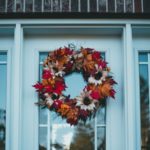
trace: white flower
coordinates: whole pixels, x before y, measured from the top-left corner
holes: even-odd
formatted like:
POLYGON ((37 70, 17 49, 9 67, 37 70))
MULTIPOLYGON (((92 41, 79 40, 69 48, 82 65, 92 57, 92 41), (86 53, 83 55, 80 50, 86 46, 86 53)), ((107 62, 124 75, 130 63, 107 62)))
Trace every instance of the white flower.
POLYGON ((49 107, 51 107, 54 101, 53 101, 51 97, 47 97, 46 100, 46 105, 49 107))
POLYGON ((77 100, 76 106, 79 106, 82 110, 86 110, 93 111, 94 110, 96 106, 95 105, 96 101, 95 100, 91 98, 90 93, 86 92, 82 92, 84 93, 80 93, 82 94, 76 98, 77 100))
POLYGON ((102 84, 102 83, 101 79, 97 80, 93 77, 91 77, 93 76, 89 77, 88 82, 96 85, 101 84, 102 84))
POLYGON ((61 70, 61 71, 56 72, 55 75, 57 76, 61 76, 62 77, 65 73, 65 72, 61 70))

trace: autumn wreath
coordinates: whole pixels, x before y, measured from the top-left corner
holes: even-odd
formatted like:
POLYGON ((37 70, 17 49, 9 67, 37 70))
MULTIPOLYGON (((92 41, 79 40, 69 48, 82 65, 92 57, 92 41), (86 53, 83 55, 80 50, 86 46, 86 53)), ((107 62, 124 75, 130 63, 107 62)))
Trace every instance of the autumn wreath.
POLYGON ((100 52, 90 48, 85 48, 81 47, 80 50, 74 50, 68 47, 63 47, 65 48, 60 48, 49 53, 46 59, 43 64, 43 68, 42 81, 35 84, 34 87, 38 93, 41 100, 38 104, 42 105, 46 107, 52 111, 54 111, 67 120, 68 124, 74 125, 78 124, 79 120, 85 121, 96 113, 97 109, 101 106, 101 102, 106 100, 107 97, 114 97, 115 93, 113 86, 116 83, 110 75, 110 69, 107 65, 107 63, 102 57, 100 52), (63 94, 63 92, 66 88, 64 77, 74 72, 81 72, 87 84, 82 91, 78 97, 72 98, 68 95, 63 94))

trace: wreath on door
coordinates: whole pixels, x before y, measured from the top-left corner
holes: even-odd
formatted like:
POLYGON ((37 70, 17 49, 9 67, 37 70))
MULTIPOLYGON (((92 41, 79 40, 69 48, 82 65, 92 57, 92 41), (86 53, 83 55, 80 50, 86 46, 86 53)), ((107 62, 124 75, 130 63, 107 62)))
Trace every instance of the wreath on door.
POLYGON ((85 122, 89 118, 94 117, 98 109, 108 97, 114 98, 116 93, 113 87, 116 83, 113 78, 110 74, 110 69, 107 65, 107 63, 102 57, 100 52, 95 50, 91 48, 85 48, 81 47, 78 51, 72 49, 68 47, 63 47, 50 52, 49 53, 43 64, 43 69, 42 80, 41 82, 37 82, 34 86, 39 95, 40 100, 37 104, 45 107, 52 111, 54 111, 63 118, 66 118, 67 122, 72 125, 77 125, 80 120, 85 122), (70 98, 70 95, 66 95, 63 93, 67 87, 65 83, 64 77, 74 72, 78 72, 82 73, 83 77, 87 84, 84 88, 79 95, 74 98, 70 98))

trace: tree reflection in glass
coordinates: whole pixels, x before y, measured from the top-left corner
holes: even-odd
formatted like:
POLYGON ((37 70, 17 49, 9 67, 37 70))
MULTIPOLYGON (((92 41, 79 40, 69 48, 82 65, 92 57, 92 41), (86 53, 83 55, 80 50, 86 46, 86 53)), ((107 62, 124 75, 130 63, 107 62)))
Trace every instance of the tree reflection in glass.
MULTIPOLYGON (((149 104, 150 106, 149 101, 149 82, 148 65, 148 61, 147 64, 140 64, 139 68, 140 78, 140 92, 141 114, 141 144, 142 144, 141 146, 142 150, 149 150, 150 148, 150 115, 149 104)), ((140 58, 140 60, 144 61, 144 62, 148 60, 147 58, 148 54, 149 53, 141 53, 140 58)))

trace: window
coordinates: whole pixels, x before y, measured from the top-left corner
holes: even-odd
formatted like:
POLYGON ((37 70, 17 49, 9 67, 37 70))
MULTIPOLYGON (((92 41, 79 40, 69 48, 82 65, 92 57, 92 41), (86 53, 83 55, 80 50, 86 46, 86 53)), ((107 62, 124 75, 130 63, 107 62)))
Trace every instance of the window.
POLYGON ((140 98, 141 120, 141 148, 142 150, 146 150, 150 149, 150 53, 146 52, 140 52, 139 55, 139 65, 140 83, 140 98))
POLYGON ((5 52, 0 52, 0 148, 1 150, 5 150, 6 136, 6 94, 7 96, 6 90, 7 86, 6 88, 7 82, 7 53, 5 52))
MULTIPOLYGON (((68 124, 66 124, 66 121, 56 115, 55 112, 51 112, 46 109, 39 108, 39 150, 63 150, 61 149, 70 150, 84 150, 82 149, 91 150, 95 149, 100 150, 105 150, 106 148, 106 111, 105 102, 102 107, 97 113, 97 115, 95 119, 93 119, 89 120, 86 124, 80 123, 76 126, 71 126, 68 124)), ((39 70, 40 78, 41 80, 42 70, 42 66, 43 60, 47 57, 47 53, 46 52, 42 52, 40 53, 39 64, 39 70)), ((71 80, 67 80, 68 84, 70 85, 71 80)), ((79 79, 80 81, 80 77, 78 75, 79 79)), ((103 52, 103 56, 104 58, 104 54, 103 52)))

